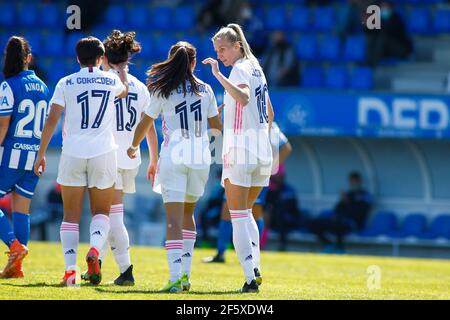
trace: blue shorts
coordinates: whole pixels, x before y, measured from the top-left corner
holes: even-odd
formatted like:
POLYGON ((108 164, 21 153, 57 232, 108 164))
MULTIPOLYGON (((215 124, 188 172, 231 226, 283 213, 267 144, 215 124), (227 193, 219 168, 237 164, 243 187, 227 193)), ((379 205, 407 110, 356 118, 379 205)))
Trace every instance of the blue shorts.
POLYGON ((4 196, 8 193, 13 191, 29 199, 32 199, 36 186, 38 182, 39 178, 33 171, 28 170, 12 169, 4 166, 0 166, 0 197, 4 196))

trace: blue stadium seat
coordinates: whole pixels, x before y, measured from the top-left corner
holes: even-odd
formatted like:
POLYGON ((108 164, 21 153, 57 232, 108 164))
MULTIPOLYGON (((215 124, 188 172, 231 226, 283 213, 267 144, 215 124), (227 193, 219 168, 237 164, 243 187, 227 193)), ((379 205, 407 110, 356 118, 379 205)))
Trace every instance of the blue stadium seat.
POLYGON ((428 33, 430 30, 430 17, 429 12, 427 8, 416 8, 418 7, 411 9, 408 19, 408 27, 410 31, 415 33, 424 34, 428 33))
POLYGON ((321 218, 329 218, 335 215, 335 211, 331 209, 324 209, 326 210, 321 210, 319 213, 318 217, 321 218))
POLYGON ((198 56, 202 58, 211 57, 217 59, 217 54, 214 50, 213 44, 210 38, 210 36, 202 36, 201 39, 200 45, 197 52, 198 56))
POLYGON ((173 24, 175 27, 177 29, 186 31, 191 29, 195 27, 196 21, 195 22, 196 16, 196 14, 192 6, 181 6, 183 7, 178 7, 174 10, 173 15, 173 24))
POLYGON ((428 231, 419 234, 417 238, 426 239, 434 239, 443 237, 444 238, 450 239, 450 214, 440 214, 433 220, 428 231))
POLYGON ((72 32, 66 36, 65 47, 65 55, 73 57, 76 56, 76 45, 78 41, 82 38, 86 36, 83 32, 72 32))
POLYGON ((45 38, 43 40, 43 53, 44 53, 49 56, 60 56, 64 55, 64 34, 65 33, 56 31, 57 32, 49 32, 45 38))
POLYGON ((336 66, 331 66, 333 67, 329 67, 326 76, 325 83, 325 87, 329 88, 330 89, 346 89, 348 85, 348 73, 346 67, 336 66))
POLYGON ((382 211, 377 213, 370 223, 369 227, 359 233, 360 236, 368 237, 372 237, 384 235, 387 235, 391 233, 396 230, 397 222, 397 216, 392 212, 382 211))
POLYGON ((317 60, 317 50, 318 52, 316 37, 313 35, 304 35, 300 37, 300 38, 297 42, 296 47, 297 45, 297 54, 300 59, 310 61, 317 60))
POLYGON ((148 27, 150 18, 149 15, 149 11, 147 7, 147 6, 140 5, 136 5, 131 7, 128 9, 128 25, 133 28, 143 29, 147 27, 148 27))
POLYGON ((38 12, 38 7, 36 3, 27 3, 26 8, 22 9, 18 15, 18 21, 19 25, 29 27, 34 27, 40 25, 40 20, 38 16, 39 10, 38 12))
POLYGON ((147 33, 140 33, 138 34, 137 35, 137 39, 140 43, 142 47, 142 49, 139 55, 139 57, 151 59, 156 57, 157 55, 155 48, 153 36, 147 33))
POLYGON ((301 86, 307 88, 321 88, 323 85, 323 70, 321 67, 315 66, 305 66, 307 67, 303 68, 302 75, 301 86))
POLYGON ((66 63, 63 62, 55 59, 52 59, 47 67, 47 77, 48 81, 52 83, 56 83, 62 78, 68 74, 67 69, 66 63))
POLYGON ((374 85, 374 74, 372 69, 368 67, 355 67, 352 71, 351 75, 350 84, 350 88, 355 89, 364 90, 368 90, 373 89, 374 85))
POLYGON ((168 7, 158 6, 160 7, 154 7, 152 10, 151 17, 150 21, 152 22, 153 29, 154 28, 158 30, 167 30, 171 28, 171 9, 168 7))
POLYGON ((274 7, 270 7, 265 11, 264 18, 264 26, 269 30, 281 30, 285 29, 286 13, 285 8, 280 6, 276 6, 274 7))
POLYGON ((44 49, 43 48, 41 40, 42 38, 40 33, 35 31, 29 31, 23 35, 25 36, 31 46, 32 52, 37 55, 40 55, 44 49))
POLYGON ((339 60, 340 56, 341 48, 341 42, 339 37, 338 36, 330 35, 326 35, 320 40, 319 45, 319 57, 323 60, 335 61, 339 60))
POLYGON ((168 34, 161 34, 160 36, 153 39, 154 43, 154 50, 156 55, 154 56, 159 60, 168 58, 167 57, 168 53, 171 46, 177 42, 177 38, 175 36, 168 34))
POLYGON ((336 21, 334 9, 331 7, 317 7, 314 11, 313 26, 314 30, 321 32, 329 32, 333 30, 333 29, 336 25, 336 21))
POLYGON ((364 36, 360 35, 355 35, 357 36, 348 36, 346 40, 343 54, 343 58, 345 61, 352 62, 361 62, 365 60, 366 58, 366 40, 364 36))
POLYGON ((41 8, 39 18, 39 23, 46 27, 55 28, 53 27, 63 26, 63 21, 64 21, 63 17, 65 17, 65 13, 58 5, 49 3, 41 6, 41 8))
POLYGON ((125 9, 123 5, 112 5, 107 8, 104 18, 104 23, 105 21, 106 26, 110 26, 112 28, 120 29, 124 27, 126 23, 125 19, 126 13, 125 9))
POLYGON ((416 237, 425 231, 427 222, 424 214, 420 213, 413 213, 405 217, 403 222, 399 230, 393 231, 388 234, 391 237, 397 238, 416 237))
POLYGON ((450 31, 450 10, 448 9, 437 9, 433 20, 433 25, 434 31, 441 33, 449 33, 450 31))
POLYGON ((15 6, 12 2, 10 3, 4 3, 0 4, 0 13, 1 11, 0 20, 0 26, 14 26, 16 23, 16 17, 15 6))
POLYGON ((295 31, 308 31, 310 27, 310 19, 311 13, 309 9, 305 7, 294 6, 289 12, 288 23, 288 25, 290 30, 295 31))

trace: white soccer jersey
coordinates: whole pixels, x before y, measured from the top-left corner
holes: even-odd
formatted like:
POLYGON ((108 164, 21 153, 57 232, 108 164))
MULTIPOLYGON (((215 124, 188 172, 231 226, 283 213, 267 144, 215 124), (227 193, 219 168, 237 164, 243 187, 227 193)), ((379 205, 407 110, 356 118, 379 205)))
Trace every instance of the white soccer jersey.
POLYGON ((239 85, 243 84, 249 87, 250 91, 250 97, 249 102, 246 106, 242 106, 229 94, 225 90, 224 99, 224 131, 223 156, 225 157, 232 148, 240 148, 248 150, 260 159, 264 161, 272 161, 272 154, 269 137, 268 115, 267 111, 268 97, 268 89, 266 79, 261 67, 253 65, 250 60, 242 58, 235 63, 230 73, 229 80, 235 85, 239 85))
POLYGON ((211 160, 209 146, 209 140, 207 130, 207 119, 216 116, 218 113, 216 100, 213 91, 209 85, 198 79, 196 80, 200 83, 199 90, 200 95, 190 92, 190 83, 186 84, 188 93, 184 96, 181 86, 172 92, 168 98, 160 97, 156 94, 151 95, 150 106, 145 111, 147 115, 155 119, 162 113, 162 130, 164 137, 161 147, 160 158, 170 157, 172 162, 180 164, 184 164, 192 168, 202 168, 209 167, 211 160))
POLYGON ((114 141, 113 128, 115 120, 115 113, 114 98, 124 90, 124 86, 118 76, 110 72, 103 71, 96 67, 92 68, 85 67, 78 72, 62 78, 58 83, 52 98, 50 104, 55 103, 65 108, 65 112, 63 128, 63 144, 62 153, 77 158, 89 159, 109 152, 118 148, 114 141))
POLYGON ((135 159, 130 159, 127 154, 127 150, 132 143, 132 142, 137 125, 141 119, 142 114, 144 110, 150 103, 150 95, 146 85, 133 76, 128 73, 128 82, 129 84, 128 97, 120 99, 115 98, 115 118, 114 135, 117 146, 118 144, 117 159, 118 168, 123 169, 135 169, 142 163, 139 150, 135 159))

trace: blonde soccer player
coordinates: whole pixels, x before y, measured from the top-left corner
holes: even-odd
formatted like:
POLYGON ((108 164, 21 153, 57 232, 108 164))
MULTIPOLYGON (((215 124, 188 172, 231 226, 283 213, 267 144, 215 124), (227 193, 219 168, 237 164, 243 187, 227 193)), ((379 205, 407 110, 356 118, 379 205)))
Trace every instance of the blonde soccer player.
MULTIPOLYGON (((100 254, 99 260, 101 266, 109 244, 115 260, 119 268, 120 275, 114 280, 114 284, 122 286, 134 285, 133 266, 131 262, 129 250, 130 243, 128 233, 124 223, 124 210, 123 199, 125 194, 132 194, 136 192, 135 181, 141 162, 140 152, 134 159, 130 159, 127 154, 127 150, 132 141, 136 127, 150 101, 150 95, 146 85, 132 75, 128 73, 128 97, 115 99, 115 114, 114 137, 118 146, 117 155, 117 176, 113 201, 109 215, 110 221, 110 227, 109 238, 100 254)), ((102 70, 116 73, 118 72, 111 66, 129 62, 133 54, 140 52, 142 46, 137 41, 135 32, 123 32, 114 29, 109 36, 103 41, 105 48, 105 56, 103 60, 102 70)), ((155 143, 149 145, 157 146, 157 138, 155 126, 147 134, 148 141, 153 139, 155 143)), ((82 273, 82 279, 89 281, 90 276, 89 272, 82 273)), ((152 158, 153 166, 156 166, 156 158, 152 158)), ((157 150, 152 153, 157 154, 157 150)))
POLYGON ((178 42, 170 48, 167 60, 152 66, 148 73, 147 85, 151 94, 151 102, 136 130, 132 144, 128 151, 129 157, 134 157, 145 134, 153 124, 160 114, 162 115, 162 129, 164 137, 161 147, 157 170, 153 186, 155 191, 162 194, 166 212, 166 247, 170 276, 168 283, 160 290, 164 292, 177 293, 190 288, 190 276, 193 251, 196 235, 196 228, 193 214, 196 203, 203 194, 205 185, 208 178, 211 159, 207 126, 220 130, 221 126, 214 94, 210 86, 194 76, 193 71, 196 64, 196 49, 190 44, 186 42, 178 42))
POLYGON ((73 284, 76 274, 76 260, 79 238, 79 225, 84 195, 87 188, 92 215, 90 226, 90 247, 86 259, 91 283, 96 285, 101 282, 101 272, 99 262, 99 253, 107 240, 110 228, 109 213, 114 194, 117 169, 116 150, 113 128, 115 121, 114 99, 127 97, 128 85, 126 63, 114 66, 118 74, 100 70, 105 51, 103 43, 95 37, 89 37, 79 40, 76 46, 77 60, 80 65, 80 70, 61 79, 58 83, 50 103, 51 109, 43 129, 40 147, 34 167, 35 174, 39 175, 45 171, 45 155, 51 138, 62 113, 64 112, 63 139, 62 153, 59 164, 57 182, 61 185, 64 215, 60 233, 66 271, 61 284, 73 284))
POLYGON ((252 52, 250 47, 240 26, 236 24, 229 24, 218 31, 212 38, 214 49, 217 53, 217 57, 227 67, 231 65, 232 69, 229 78, 225 77, 219 70, 218 61, 210 57, 202 62, 210 65, 213 73, 225 90, 224 101, 224 111, 223 164, 222 179, 232 222, 234 246, 245 275, 246 280, 241 290, 243 293, 259 291, 259 286, 262 282, 259 261, 259 235, 258 228, 252 213, 252 208, 263 187, 268 186, 272 167, 272 150, 269 136, 273 118, 273 109, 268 94, 268 89, 264 72, 252 52))

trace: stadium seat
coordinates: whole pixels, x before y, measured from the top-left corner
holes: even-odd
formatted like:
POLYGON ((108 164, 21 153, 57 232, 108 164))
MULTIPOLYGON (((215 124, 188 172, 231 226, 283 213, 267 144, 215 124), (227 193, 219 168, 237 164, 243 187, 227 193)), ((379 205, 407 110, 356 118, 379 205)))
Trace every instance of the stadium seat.
POLYGON ((65 55, 70 56, 75 56, 76 54, 76 45, 78 41, 82 38, 86 36, 84 33, 80 32, 72 32, 67 35, 66 34, 65 49, 65 55))
POLYGON ((448 9, 437 9, 433 20, 433 30, 439 33, 449 33, 450 31, 450 10, 448 9))
POLYGON ((319 43, 319 56, 322 60, 335 61, 339 60, 340 56, 341 48, 341 42, 339 37, 337 36, 331 35, 327 35, 322 38, 319 43))
POLYGON ((120 5, 112 5, 107 8, 104 18, 104 21, 107 26, 118 29, 123 28, 126 24, 125 18, 126 14, 126 12, 124 6, 120 5))
POLYGON ((131 7, 128 9, 128 25, 133 28, 143 29, 147 27, 149 23, 149 11, 147 7, 147 6, 140 5, 136 5, 131 7))
POLYGON ((264 25, 267 29, 272 31, 275 30, 281 30, 285 29, 286 13, 285 8, 280 6, 276 6, 274 7, 270 7, 265 11, 264 18, 264 25))
POLYGON ((339 66, 331 66, 333 67, 329 67, 326 76, 325 83, 325 87, 329 88, 330 89, 346 89, 348 85, 348 75, 347 70, 345 67, 339 66))
POLYGON ((307 88, 321 88, 323 85, 323 70, 321 67, 317 66, 307 66, 303 68, 302 75, 301 86, 307 88))
POLYGON ((322 32, 330 32, 334 28, 336 24, 335 13, 333 8, 331 7, 318 7, 314 10, 313 17, 313 28, 315 31, 322 32))
POLYGON ((177 42, 177 38, 175 38, 175 36, 168 34, 162 34, 158 37, 154 37, 154 50, 156 55, 154 56, 158 59, 166 59, 167 57, 168 52, 171 46, 177 42))
POLYGON ((350 84, 350 88, 354 89, 367 90, 372 89, 374 85, 374 74, 372 69, 368 67, 355 67, 352 71, 351 75, 350 84))
POLYGON ((427 222, 424 214, 420 213, 413 213, 405 217, 401 226, 399 230, 393 231, 387 234, 391 237, 397 238, 416 237, 425 231, 427 222))
POLYGON ((16 16, 15 7, 13 3, 9 3, 4 3, 0 4, 0 10, 1 14, 0 19, 0 26, 14 26, 16 23, 16 16))
POLYGON ((64 17, 65 12, 57 5, 55 4, 48 3, 41 6, 39 18, 39 23, 46 27, 55 28, 59 27, 64 25, 62 17, 64 17))
POLYGON ((343 60, 350 62, 363 62, 366 58, 366 40, 364 36, 360 35, 354 36, 348 36, 345 42, 345 45, 343 53, 343 60))
POLYGON ((61 56, 65 54, 64 51, 64 36, 63 32, 49 32, 46 37, 43 38, 43 53, 49 56, 61 56))
POLYGON ((167 7, 163 7, 162 6, 158 7, 154 7, 151 12, 151 18, 150 20, 152 23, 153 28, 161 30, 167 30, 171 28, 171 22, 172 24, 171 17, 171 9, 167 7))
POLYGON ((424 239, 428 239, 445 238, 450 239, 450 214, 440 214, 433 220, 430 226, 429 230, 426 231, 422 233, 418 234, 418 238, 424 239))
POLYGON ((48 72, 47 73, 47 77, 48 81, 52 83, 56 83, 62 78, 67 75, 67 67, 65 62, 54 59, 52 59, 49 64, 47 68, 48 72))
POLYGON ((178 7, 174 10, 173 15, 173 24, 175 28, 181 30, 185 30, 183 31, 189 30, 195 27, 196 20, 196 14, 192 6, 185 6, 181 7, 178 7))
POLYGON ((43 48, 41 39, 43 38, 40 33, 35 31, 30 31, 33 29, 29 29, 29 31, 23 35, 25 36, 25 37, 28 41, 34 54, 39 55, 42 53, 43 48))
POLYGON ((369 227, 362 231, 358 233, 360 236, 367 237, 374 237, 383 235, 387 235, 391 233, 396 230, 397 223, 397 219, 396 215, 392 212, 385 211, 381 211, 376 214, 370 223, 369 227))
POLYGON ((140 42, 142 49, 140 53, 139 52, 139 57, 151 59, 156 57, 157 55, 155 51, 154 41, 152 35, 151 35, 147 33, 138 33, 137 38, 138 42, 140 42))
POLYGON ((290 30, 295 31, 307 31, 310 27, 310 16, 311 14, 309 9, 308 8, 296 6, 289 10, 288 17, 288 25, 290 30))
POLYGON ((425 34, 429 32, 430 30, 430 18, 428 9, 424 8, 413 8, 410 12, 409 16, 408 17, 408 27, 410 31, 414 33, 425 34))
POLYGON ((326 210, 321 210, 319 213, 318 217, 321 218, 329 218, 333 216, 334 214, 335 216, 335 214, 334 210, 330 209, 324 209, 326 210))
POLYGON ((38 11, 39 13, 38 7, 36 3, 27 3, 26 8, 23 8, 18 15, 18 21, 19 25, 27 27, 35 27, 41 24, 40 19, 38 16, 38 11))
POLYGON ((304 60, 309 61, 317 60, 317 50, 318 52, 316 37, 313 35, 304 35, 300 37, 300 38, 297 42, 296 47, 297 45, 297 54, 300 59, 300 60, 304 60))

